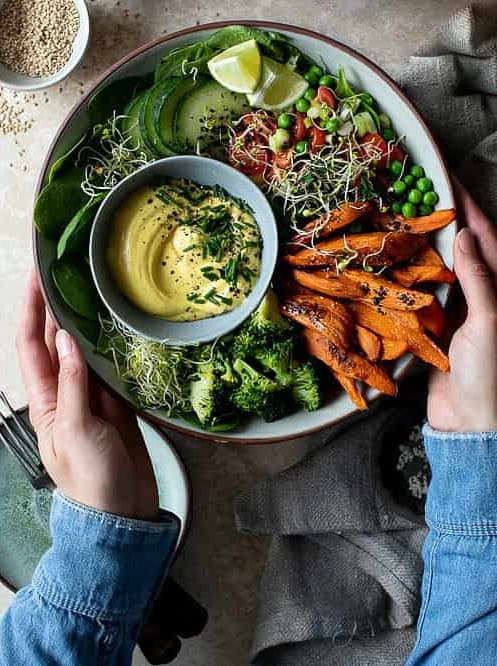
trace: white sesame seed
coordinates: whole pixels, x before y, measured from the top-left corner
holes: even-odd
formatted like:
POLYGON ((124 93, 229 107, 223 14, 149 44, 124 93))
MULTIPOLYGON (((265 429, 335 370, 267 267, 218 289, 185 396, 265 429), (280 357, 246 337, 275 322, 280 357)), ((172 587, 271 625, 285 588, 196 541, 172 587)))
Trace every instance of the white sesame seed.
POLYGON ((9 70, 33 77, 47 77, 54 74, 64 66, 71 56, 73 43, 79 28, 79 17, 77 9, 72 0, 6 0, 0 10, 0 60, 9 70))

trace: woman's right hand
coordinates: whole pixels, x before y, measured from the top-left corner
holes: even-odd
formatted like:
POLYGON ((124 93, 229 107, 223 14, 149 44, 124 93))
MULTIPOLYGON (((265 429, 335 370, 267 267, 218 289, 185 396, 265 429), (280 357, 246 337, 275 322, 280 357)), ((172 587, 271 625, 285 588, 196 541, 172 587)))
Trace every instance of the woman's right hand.
POLYGON ((458 216, 467 226, 460 231, 456 238, 454 248, 454 260, 455 270, 464 294, 467 305, 467 318, 455 333, 450 344, 449 353, 451 369, 447 375, 436 370, 431 377, 428 400, 428 421, 433 429, 441 431, 475 432, 497 430, 497 229, 482 212, 467 192, 456 183, 456 191, 458 198, 458 216))

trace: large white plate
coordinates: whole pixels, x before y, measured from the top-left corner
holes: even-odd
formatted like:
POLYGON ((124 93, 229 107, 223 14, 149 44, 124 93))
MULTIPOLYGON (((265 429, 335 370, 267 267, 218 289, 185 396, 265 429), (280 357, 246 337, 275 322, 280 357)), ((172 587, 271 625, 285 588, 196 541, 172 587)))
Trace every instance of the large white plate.
MULTIPOLYGON (((431 179, 440 198, 439 207, 450 208, 455 206, 449 175, 438 148, 426 125, 414 107, 384 72, 360 54, 338 42, 314 32, 288 25, 266 22, 244 21, 251 24, 285 33, 304 52, 334 72, 339 65, 344 66, 352 85, 371 94, 391 117, 398 133, 404 136, 409 153, 415 162, 422 164, 431 179)), ((291 439, 307 434, 333 424, 354 412, 355 408, 345 393, 341 392, 327 404, 316 412, 308 413, 301 411, 270 424, 254 417, 236 431, 223 435, 211 435, 178 419, 169 418, 159 411, 146 413, 149 417, 164 425, 218 441, 245 443, 259 443, 291 439)), ((49 268, 55 256, 55 244, 42 238, 34 231, 35 258, 39 268, 43 291, 56 320, 80 339, 89 364, 105 383, 123 397, 127 397, 123 387, 116 378, 111 363, 96 355, 88 342, 81 338, 70 319, 52 285, 49 268)), ((204 38, 212 31, 230 23, 224 22, 200 26, 164 37, 128 55, 114 66, 89 94, 116 79, 151 72, 165 51, 204 38)), ((65 120, 49 150, 40 176, 39 190, 44 183, 50 163, 66 151, 88 126, 84 97, 65 120)), ((449 267, 452 267, 452 245, 457 225, 453 224, 436 234, 434 244, 449 267)), ((397 380, 404 375, 412 359, 406 356, 395 364, 394 375, 397 380)), ((446 305, 449 292, 448 285, 439 285, 436 291, 442 305, 446 305)), ((376 398, 378 394, 372 390, 367 393, 369 399, 376 398)))

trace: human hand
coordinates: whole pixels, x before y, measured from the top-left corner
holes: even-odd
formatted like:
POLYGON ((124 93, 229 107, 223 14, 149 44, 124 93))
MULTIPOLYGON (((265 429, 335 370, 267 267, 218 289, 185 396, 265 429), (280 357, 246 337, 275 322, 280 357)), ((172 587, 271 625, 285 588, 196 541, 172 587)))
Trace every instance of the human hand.
POLYGON ((441 431, 473 432, 497 430, 497 231, 469 195, 460 185, 456 184, 456 193, 458 197, 458 213, 467 225, 456 237, 454 248, 454 258, 455 270, 464 294, 467 305, 467 318, 452 338, 449 351, 451 370, 447 375, 436 370, 431 376, 428 400, 428 420, 432 428, 441 431))
POLYGON ((87 365, 75 339, 63 330, 57 330, 46 310, 36 277, 32 275, 29 285, 24 310, 17 338, 17 345, 22 375, 28 394, 30 419, 37 434, 41 459, 45 467, 57 486, 67 497, 96 509, 132 518, 154 520, 158 513, 158 493, 152 466, 134 415, 119 402, 99 387, 89 382, 87 365))

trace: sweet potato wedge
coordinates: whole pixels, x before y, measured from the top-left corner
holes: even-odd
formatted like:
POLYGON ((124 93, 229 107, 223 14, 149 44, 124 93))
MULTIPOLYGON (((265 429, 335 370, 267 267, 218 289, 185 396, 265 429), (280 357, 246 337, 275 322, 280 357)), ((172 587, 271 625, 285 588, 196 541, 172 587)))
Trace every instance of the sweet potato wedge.
POLYGON ((356 325, 356 331, 357 341, 360 348, 365 354, 368 359, 374 362, 380 359, 382 352, 382 346, 380 338, 372 331, 359 325, 356 325))
POLYGON ((292 274, 294 278, 299 284, 329 296, 360 301, 374 305, 403 310, 415 310, 430 305, 434 299, 434 295, 409 289, 396 284, 381 277, 361 270, 345 270, 338 274, 331 271, 320 271, 308 272, 295 269, 292 274))
POLYGON ((293 241, 304 242, 309 239, 313 238, 316 240, 328 237, 340 229, 344 228, 364 215, 372 211, 374 206, 369 202, 358 202, 354 203, 344 203, 334 210, 307 223, 303 228, 302 233, 294 235, 293 241))
POLYGON ((391 271, 391 275, 397 282, 406 287, 411 287, 417 284, 425 282, 441 282, 452 283, 456 280, 456 276, 451 270, 447 268, 443 260, 436 250, 429 245, 427 245, 418 253, 404 266, 396 267, 391 271))
POLYGON ((389 213, 375 213, 372 218, 373 223, 376 228, 386 231, 411 232, 419 234, 426 234, 442 228, 453 222, 456 218, 456 211, 452 209, 435 210, 432 214, 426 216, 414 218, 408 218, 398 215, 393 215, 389 213))
POLYGON ((427 330, 438 338, 440 338, 445 330, 446 322, 445 313, 438 300, 436 298, 431 305, 417 311, 417 317, 422 327, 427 330))
POLYGON ((303 249, 291 254, 283 255, 282 260, 289 265, 304 268, 321 268, 328 267, 336 271, 339 263, 343 260, 347 260, 350 267, 367 265, 374 269, 405 262, 427 245, 427 239, 422 235, 405 232, 374 232, 362 234, 355 234, 333 238, 319 243, 313 248, 303 249))
POLYGON ((346 392, 353 403, 359 410, 367 410, 367 403, 364 397, 361 393, 356 384, 356 380, 353 378, 336 371, 331 371, 335 378, 346 392))
POLYGON ((310 329, 304 329, 303 334, 304 341, 307 351, 327 365, 335 372, 337 371, 346 376, 363 381, 383 393, 392 396, 396 395, 396 385, 386 372, 382 368, 359 355, 349 350, 341 348, 332 341, 310 329))
POLYGON ((408 350, 426 362, 445 372, 449 370, 450 365, 447 355, 424 332, 420 322, 415 313, 383 308, 376 308, 364 303, 356 302, 351 302, 348 306, 356 322, 361 325, 374 331, 383 337, 402 341, 407 344, 408 350))
POLYGON ((386 361, 391 360, 395 360, 399 358, 408 352, 408 345, 405 341, 386 338, 382 338, 381 343, 382 348, 381 359, 386 361))
POLYGON ((284 300, 280 305, 281 312, 287 317, 297 322, 306 328, 311 329, 327 337, 337 345, 345 349, 349 347, 353 338, 354 325, 351 315, 345 305, 324 296, 314 294, 310 295, 295 295, 284 300))

